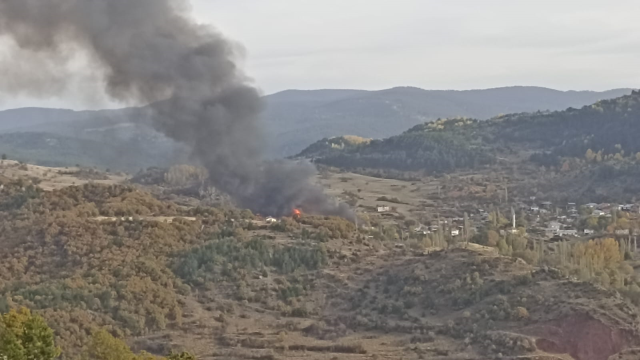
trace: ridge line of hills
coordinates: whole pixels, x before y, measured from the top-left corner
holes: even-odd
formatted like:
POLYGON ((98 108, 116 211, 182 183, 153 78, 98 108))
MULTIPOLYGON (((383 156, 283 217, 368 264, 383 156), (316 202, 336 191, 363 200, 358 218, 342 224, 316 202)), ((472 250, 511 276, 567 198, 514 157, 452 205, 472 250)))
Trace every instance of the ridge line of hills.
POLYGON ((483 169, 493 169, 497 172, 515 172, 510 167, 537 171, 542 167, 556 171, 566 178, 553 180, 551 188, 565 188, 564 197, 576 198, 601 196, 605 200, 615 193, 614 199, 626 199, 640 192, 634 181, 640 172, 640 92, 634 90, 632 94, 609 100, 603 100, 579 109, 571 108, 563 111, 526 113, 516 113, 498 116, 484 121, 464 117, 444 119, 419 124, 400 134, 382 139, 371 139, 355 136, 342 136, 323 139, 311 145, 296 156, 309 159, 319 164, 381 177, 406 178, 469 171, 477 172, 483 169))
MULTIPOLYGON (((413 87, 398 87, 377 91, 355 90, 289 90, 264 97, 267 105, 262 119, 270 146, 269 153, 270 157, 285 157, 294 155, 319 139, 347 134, 370 138, 383 138, 398 134, 402 130, 424 122, 446 117, 459 116, 487 119, 500 114, 527 112, 542 110, 561 110, 571 107, 579 107, 631 93, 631 89, 616 89, 604 92, 582 91, 561 91, 537 87, 510 87, 481 90, 425 90, 413 87)), ((164 166, 177 162, 184 162, 189 157, 184 148, 154 131, 150 125, 148 116, 144 107, 112 110, 78 111, 59 109, 28 108, 0 111, 0 152, 22 161, 55 166, 72 166, 76 164, 129 171, 133 171, 152 166, 164 166), (81 149, 83 157, 71 156, 69 148, 81 149)))

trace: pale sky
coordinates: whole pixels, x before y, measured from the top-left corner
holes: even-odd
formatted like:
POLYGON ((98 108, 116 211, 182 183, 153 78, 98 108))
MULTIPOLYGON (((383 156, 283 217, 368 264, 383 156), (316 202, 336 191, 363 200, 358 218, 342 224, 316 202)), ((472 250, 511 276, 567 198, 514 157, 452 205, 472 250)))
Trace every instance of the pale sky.
MULTIPOLYGON (((246 50, 245 69, 266 94, 288 89, 351 88, 375 90, 397 86, 415 86, 428 89, 471 89, 518 85, 534 85, 566 90, 603 90, 622 87, 640 88, 640 0, 197 0, 192 0, 194 14, 200 22, 213 24, 228 37, 243 44, 246 50)), ((100 91, 83 87, 83 97, 71 91, 51 100, 1 98, 0 108, 23 106, 64 106, 78 109, 109 106, 102 102, 87 98, 86 94, 100 91)))

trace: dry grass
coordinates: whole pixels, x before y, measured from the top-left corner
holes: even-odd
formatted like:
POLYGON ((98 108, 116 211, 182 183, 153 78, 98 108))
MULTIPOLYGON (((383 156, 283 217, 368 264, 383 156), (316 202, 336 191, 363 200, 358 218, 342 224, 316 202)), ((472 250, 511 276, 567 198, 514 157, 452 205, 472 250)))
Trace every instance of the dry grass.
POLYGON ((31 179, 35 178, 40 180, 39 186, 46 191, 54 190, 70 186, 81 185, 91 182, 101 184, 117 184, 125 182, 128 178, 126 175, 105 174, 105 180, 93 180, 83 179, 75 175, 82 169, 72 167, 64 168, 56 168, 25 164, 21 164, 15 161, 9 160, 0 160, 0 175, 10 179, 31 179))

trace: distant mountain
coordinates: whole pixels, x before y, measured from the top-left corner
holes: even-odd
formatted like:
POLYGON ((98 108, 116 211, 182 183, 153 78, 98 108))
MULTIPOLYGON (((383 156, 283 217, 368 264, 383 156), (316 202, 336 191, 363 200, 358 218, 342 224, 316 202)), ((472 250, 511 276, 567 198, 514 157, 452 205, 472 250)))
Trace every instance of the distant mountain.
POLYGON ((72 166, 76 164, 129 171, 134 171, 151 166, 165 166, 177 161, 185 161, 187 157, 186 149, 152 129, 146 108, 132 108, 117 110, 87 111, 76 111, 56 109, 24 108, 0 112, 0 152, 6 154, 13 159, 48 166, 72 166))
POLYGON ((577 159, 581 162, 597 164, 611 160, 616 165, 640 165, 640 92, 635 90, 632 94, 609 100, 603 100, 579 109, 571 108, 563 111, 526 113, 502 115, 484 121, 466 118, 444 119, 417 125, 402 134, 379 140, 368 140, 351 136, 327 138, 313 144, 301 152, 298 156, 312 159, 318 163, 346 169, 372 169, 386 171, 423 171, 429 173, 439 173, 494 164, 501 158, 509 157, 517 161, 528 158, 533 162, 545 166, 558 167, 568 159, 577 159))
POLYGON ((379 91, 343 90, 286 91, 265 97, 268 105, 264 118, 267 125, 267 132, 272 140, 272 153, 279 156, 288 156, 298 153, 307 146, 319 139, 348 134, 369 138, 383 138, 398 134, 411 126, 440 118, 457 117, 466 117, 484 119, 507 113, 534 112, 540 110, 563 110, 571 107, 578 108, 605 99, 610 99, 629 94, 632 89, 619 89, 602 92, 582 91, 560 91, 537 87, 511 87, 482 90, 456 91, 427 90, 411 87, 400 87, 379 91))
MULTIPOLYGON (((630 93, 631 89, 620 89, 603 92, 577 91, 566 92, 534 87, 515 87, 484 90, 454 91, 427 90, 406 87, 378 91, 344 90, 285 91, 265 97, 266 107, 263 119, 270 146, 269 156, 284 157, 294 155, 319 139, 347 134, 370 138, 382 138, 398 134, 411 126, 440 118, 460 116, 485 119, 504 113, 565 109, 569 107, 580 107, 604 99, 613 98, 630 93)), ((0 112, 0 134, 21 133, 20 137, 13 139, 9 145, 5 136, 0 148, 14 159, 51 164, 53 158, 56 165, 74 165, 79 159, 70 157, 68 151, 61 153, 61 148, 52 147, 44 134, 51 134, 50 138, 63 136, 66 146, 81 149, 93 143, 82 156, 84 164, 132 171, 144 167, 162 165, 178 159, 185 160, 188 155, 185 149, 152 129, 146 108, 93 111, 76 111, 56 109, 26 108, 0 112), (32 152, 32 146, 40 150, 32 152)))

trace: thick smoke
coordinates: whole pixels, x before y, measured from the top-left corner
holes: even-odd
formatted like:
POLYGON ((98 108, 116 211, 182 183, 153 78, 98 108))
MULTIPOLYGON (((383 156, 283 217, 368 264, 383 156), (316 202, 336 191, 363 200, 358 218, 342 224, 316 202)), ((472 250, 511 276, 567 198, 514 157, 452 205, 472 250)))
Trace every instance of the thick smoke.
POLYGON ((308 212, 348 216, 351 212, 343 205, 338 205, 324 195, 321 189, 311 183, 315 170, 311 164, 287 161, 264 161, 262 154, 265 148, 258 120, 262 107, 261 95, 235 63, 238 47, 210 27, 198 24, 190 17, 188 0, 0 0, 0 35, 6 35, 16 43, 21 53, 29 50, 33 59, 46 59, 49 65, 54 61, 56 66, 38 67, 33 72, 42 71, 37 81, 21 81, 20 76, 13 74, 2 80, 12 85, 14 91, 42 94, 56 88, 51 82, 60 80, 59 73, 67 70, 71 52, 78 51, 88 55, 93 70, 103 77, 107 94, 115 99, 129 103, 152 104, 155 128, 176 141, 189 145, 197 159, 208 169, 212 185, 228 193, 241 205, 263 214, 279 215, 288 214, 297 206, 308 212))

